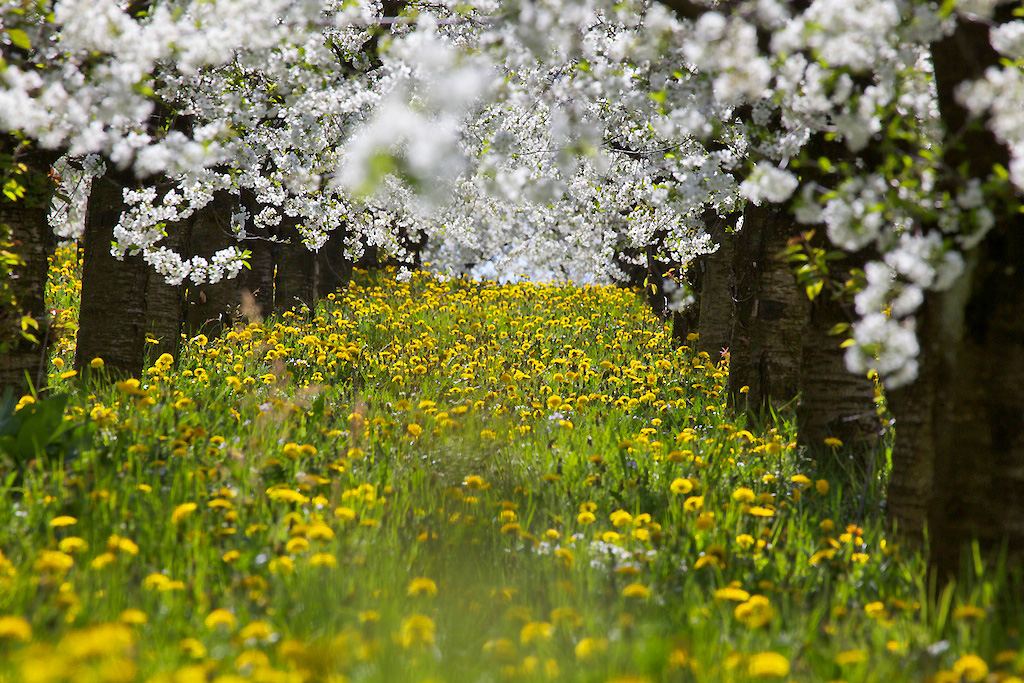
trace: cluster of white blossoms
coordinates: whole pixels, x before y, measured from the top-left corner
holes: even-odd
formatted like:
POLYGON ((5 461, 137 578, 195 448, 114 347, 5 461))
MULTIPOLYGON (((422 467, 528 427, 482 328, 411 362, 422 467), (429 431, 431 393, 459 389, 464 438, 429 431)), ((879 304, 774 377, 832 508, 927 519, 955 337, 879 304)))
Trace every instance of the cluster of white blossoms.
MULTIPOLYGON (((701 222, 707 211, 730 215, 749 202, 790 202, 800 222, 823 224, 834 245, 851 253, 869 247, 883 256, 865 268, 867 287, 858 297, 849 366, 858 373, 872 367, 894 384, 914 376, 914 317, 927 291, 947 288, 961 270, 961 252, 974 247, 994 224, 990 203, 998 178, 963 179, 954 185, 940 161, 942 132, 928 46, 953 29, 957 14, 911 0, 813 0, 799 11, 781 0, 754 0, 705 6, 674 0, 484 0, 399 3, 387 11, 380 0, 153 0, 144 15, 129 16, 122 0, 55 0, 51 17, 11 5, 0 8, 0 36, 6 58, 0 69, 0 127, 77 158, 96 153, 111 165, 160 178, 170 191, 128 191, 128 209, 115 230, 114 254, 137 253, 171 281, 205 282, 233 276, 242 267, 246 241, 288 222, 314 251, 338 233, 350 259, 370 246, 411 264, 410 245, 425 242, 422 257, 440 272, 482 277, 590 281, 632 277, 650 267, 650 259, 681 264, 715 249, 701 222), (239 198, 230 223, 239 245, 210 255, 177 253, 168 245, 167 228, 203 209, 218 192, 239 198)), ((968 109, 987 120, 1012 155, 1006 174, 1016 193, 1024 189, 1024 21, 991 25, 991 45, 1007 59, 958 93, 968 109)), ((53 219, 59 235, 74 238, 87 182, 61 170, 71 204, 53 219)), ((991 16, 998 0, 960 4, 972 18, 991 16)))
POLYGON ((760 205, 764 201, 772 203, 780 203, 789 199, 797 188, 799 181, 797 177, 784 169, 778 168, 771 162, 759 161, 749 175, 741 184, 739 189, 742 196, 756 205, 760 205))

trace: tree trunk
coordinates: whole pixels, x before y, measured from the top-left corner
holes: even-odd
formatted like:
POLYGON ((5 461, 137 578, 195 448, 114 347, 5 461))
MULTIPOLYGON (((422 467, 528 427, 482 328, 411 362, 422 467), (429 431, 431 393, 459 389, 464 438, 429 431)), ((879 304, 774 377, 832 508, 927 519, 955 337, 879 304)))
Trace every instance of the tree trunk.
MULTIPOLYGON (((185 323, 186 335, 190 337, 200 333, 210 336, 219 335, 236 317, 243 303, 240 279, 244 276, 240 273, 240 277, 233 280, 222 280, 216 283, 191 284, 187 287, 185 323)), ((234 198, 223 192, 217 192, 210 203, 195 212, 190 219, 191 225, 189 251, 192 255, 200 254, 207 257, 218 251, 237 244, 230 227, 232 210, 235 204, 234 198)))
MULTIPOLYGON (((143 263, 142 267, 146 270, 146 288, 145 293, 146 327, 147 335, 157 343, 147 343, 147 347, 144 351, 144 358, 154 359, 167 352, 177 360, 181 345, 181 336, 185 314, 185 283, 175 285, 169 284, 147 264, 143 263)), ((163 241, 166 246, 180 254, 187 252, 192 224, 191 220, 187 220, 166 225, 167 236, 163 241)))
POLYGON ((736 239, 733 269, 735 280, 735 309, 730 345, 729 393, 732 404, 757 416, 769 407, 776 409, 793 402, 799 391, 803 335, 809 315, 809 303, 803 289, 798 287, 792 269, 780 256, 794 232, 793 221, 787 214, 785 207, 775 205, 755 206, 749 202, 744 211, 744 224, 736 239))
POLYGON ((724 351, 730 347, 733 322, 733 264, 736 236, 732 231, 735 227, 735 216, 723 218, 713 213, 706 217, 707 230, 719 248, 715 252, 697 259, 700 271, 698 351, 706 351, 716 363, 721 358, 724 351))
POLYGON ((286 241, 275 245, 275 253, 276 271, 274 283, 274 311, 282 312, 295 308, 307 307, 312 311, 315 300, 317 273, 317 255, 305 246, 297 229, 295 219, 285 218, 281 223, 278 238, 286 241))
MULTIPOLYGON (((141 376, 147 352, 154 355, 166 352, 176 356, 180 342, 183 289, 182 285, 169 285, 139 256, 126 255, 122 261, 110 254, 114 228, 125 208, 123 189, 138 184, 129 174, 108 170, 103 176, 94 180, 86 212, 81 303, 75 365, 79 370, 87 367, 94 358, 101 357, 107 370, 117 376, 141 376), (147 335, 157 340, 154 349, 147 349, 147 335)), ((187 225, 170 225, 166 244, 180 250, 187 238, 187 225)))
POLYGON ((828 295, 823 293, 813 305, 803 340, 801 367, 800 399, 796 408, 800 442, 817 458, 831 453, 832 449, 824 444, 826 438, 838 438, 843 444, 839 452, 845 455, 854 455, 857 465, 867 465, 867 458, 877 446, 881 430, 881 424, 874 401, 875 383, 863 375, 852 374, 845 366, 845 351, 840 346, 844 337, 829 334, 829 330, 838 322, 848 322, 848 318, 836 301, 826 300, 828 295))
POLYGON ((241 271, 237 280, 237 286, 242 302, 240 311, 243 318, 252 321, 260 321, 272 312, 274 300, 274 283, 275 267, 274 256, 271 243, 267 241, 269 236, 265 230, 261 230, 250 240, 246 240, 244 247, 250 251, 249 268, 241 271))
MULTIPOLYGON (((981 244, 966 256, 967 270, 949 291, 929 295, 918 319, 918 335, 921 345, 919 378, 915 384, 897 393, 892 405, 897 435, 889 493, 889 519, 912 541, 917 540, 925 516, 932 564, 942 576, 956 574, 964 544, 974 537, 987 552, 1006 544, 1018 557, 1024 550, 1024 394, 1020 390, 1024 377, 1024 300, 1019 296, 1024 283, 1024 223, 1019 214, 994 205, 996 225, 981 244)), ((932 46, 939 110, 948 135, 943 157, 947 169, 965 169, 969 177, 986 178, 996 163, 1008 168, 1009 152, 993 135, 984 121, 972 122, 969 113, 957 100, 956 93, 961 83, 981 77, 986 69, 999 63, 999 55, 989 46, 989 25, 958 16, 955 31, 932 46)), ((1003 5, 995 10, 994 22, 1012 21, 1012 5, 1003 5)), ((958 183, 954 177, 946 182, 954 192, 958 183)))
MULTIPOLYGON (((896 418, 896 440, 893 448, 887 495, 887 518, 903 542, 915 548, 923 548, 927 530, 929 509, 935 482, 936 416, 942 413, 937 403, 949 400, 936 388, 936 382, 941 380, 940 364, 943 348, 952 348, 956 343, 956 339, 947 339, 942 335, 943 300, 954 302, 956 298, 949 293, 929 296, 919 313, 917 332, 921 347, 918 379, 914 383, 887 392, 888 407, 896 418)), ((962 311, 956 312, 961 306, 954 305, 949 313, 957 319, 947 323, 947 330, 953 324, 962 325, 962 311)), ((948 370, 949 363, 944 361, 941 365, 948 370)))
MULTIPOLYGON (((45 303, 45 293, 48 271, 48 256, 53 252, 48 217, 53 188, 48 172, 57 155, 51 152, 31 150, 18 155, 18 161, 28 167, 27 177, 21 179, 27 191, 21 200, 14 202, 0 197, 0 226, 6 229, 14 251, 24 263, 4 275, 9 278, 10 291, 17 303, 17 309, 0 312, 0 324, 5 330, 0 341, 9 347, 0 356, 0 395, 9 385, 19 394, 27 393, 30 387, 41 388, 46 385, 47 351, 50 340, 49 327, 51 322, 45 303), (39 327, 26 329, 38 340, 34 342, 20 336, 22 316, 31 316, 39 327)), ((1 136, 0 154, 14 155, 16 147, 15 141, 8 136, 1 136)))
POLYGON ((330 234, 327 241, 317 254, 317 272, 316 293, 317 297, 322 298, 333 292, 347 287, 351 278, 352 264, 345 258, 344 249, 344 229, 338 229, 330 234))
MULTIPOLYGON (((882 427, 875 403, 875 383, 865 375, 852 374, 846 367, 844 350, 841 346, 844 336, 830 333, 837 324, 851 322, 851 314, 827 287, 812 302, 807 326, 804 333, 801 362, 800 397, 797 407, 799 441, 817 459, 830 456, 834 453, 844 460, 852 459, 856 468, 873 474, 871 458, 875 453, 882 427), (838 438, 843 445, 835 449, 824 443, 826 438, 838 438)), ((852 255, 831 263, 828 278, 833 283, 846 281, 852 268, 863 268, 864 258, 858 255, 852 255)), ((819 237, 819 246, 828 246, 825 237, 819 237)))
POLYGON ((83 239, 84 249, 82 291, 76 352, 76 368, 83 369, 95 358, 102 358, 109 369, 120 374, 137 376, 141 373, 145 346, 145 290, 147 269, 140 257, 128 257, 118 261, 110 252, 114 228, 124 210, 123 189, 134 182, 128 175, 109 170, 102 176, 94 179, 87 206, 83 239))
POLYGON ((939 329, 941 346, 930 350, 941 354, 929 369, 933 396, 934 464, 933 492, 927 507, 932 564, 944 575, 956 572, 964 543, 976 537, 985 551, 996 551, 1005 540, 1014 554, 1024 552, 1024 391, 1024 301, 1019 293, 1024 290, 1024 221, 1018 219, 1000 227, 969 257, 969 270, 958 287, 940 297, 944 306, 927 310, 937 319, 927 321, 930 327, 939 329))

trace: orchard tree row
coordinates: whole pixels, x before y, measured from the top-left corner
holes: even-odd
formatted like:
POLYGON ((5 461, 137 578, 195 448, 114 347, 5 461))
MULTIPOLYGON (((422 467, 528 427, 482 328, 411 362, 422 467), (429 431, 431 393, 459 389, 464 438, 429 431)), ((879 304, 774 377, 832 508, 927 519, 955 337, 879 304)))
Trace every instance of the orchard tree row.
POLYGON ((440 274, 640 283, 683 338, 696 331, 702 351, 730 353, 729 387, 735 407, 760 416, 795 401, 803 446, 825 458, 824 439, 839 438, 852 458, 878 448, 872 372, 885 382, 896 427, 887 513, 909 541, 921 541, 927 528, 936 565, 953 570, 962 541, 977 533, 988 547, 1024 548, 1024 235, 1020 199, 1024 184, 1024 13, 1019 2, 891 0, 633 1, 322 2, 309 0, 23 0, 0 9, 0 114, 4 191, 0 221, 9 232, 4 259, 23 261, 5 281, 3 384, 44 376, 46 313, 42 303, 47 245, 57 237, 82 240, 85 255, 77 363, 102 355, 113 372, 138 374, 149 337, 173 354, 181 333, 303 303, 344 283, 353 264, 429 265, 440 274))

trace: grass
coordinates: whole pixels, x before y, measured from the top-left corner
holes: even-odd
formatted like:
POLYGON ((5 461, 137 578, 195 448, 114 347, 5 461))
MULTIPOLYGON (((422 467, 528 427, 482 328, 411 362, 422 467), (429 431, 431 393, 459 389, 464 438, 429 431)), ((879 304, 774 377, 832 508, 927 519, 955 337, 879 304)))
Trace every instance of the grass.
MULTIPOLYGON (((100 366, 80 377, 70 372, 77 290, 75 255, 65 249, 54 263, 50 305, 61 312, 50 381, 68 395, 64 432, 42 428, 31 458, 8 448, 0 525, 0 679, 35 681, 150 681, 849 680, 1014 681, 1024 665, 1020 652, 1020 574, 979 559, 955 587, 930 586, 920 554, 900 549, 883 526, 881 477, 859 481, 838 465, 818 470, 800 456, 788 413, 771 429, 756 429, 731 415, 724 404, 725 363, 675 347, 635 293, 617 288, 477 285, 418 274, 401 284, 390 273, 366 274, 310 311, 235 328, 222 339, 189 338, 178 362, 160 357, 136 380, 109 384, 100 366)), ((20 400, 25 423, 57 399, 20 400)))

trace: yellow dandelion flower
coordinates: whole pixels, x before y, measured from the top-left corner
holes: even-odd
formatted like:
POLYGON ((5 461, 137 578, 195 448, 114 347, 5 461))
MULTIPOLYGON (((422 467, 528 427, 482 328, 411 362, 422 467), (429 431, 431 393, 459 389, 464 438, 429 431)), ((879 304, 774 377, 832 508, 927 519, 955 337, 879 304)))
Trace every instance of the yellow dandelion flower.
POLYGON ((508 662, 514 660, 516 656, 515 645, 512 640, 505 638, 499 638, 486 641, 482 648, 484 653, 494 660, 508 662))
POLYGON ((271 501, 282 502, 297 503, 301 504, 309 502, 309 498, 297 491, 284 487, 267 489, 266 492, 271 501))
POLYGON ((127 608, 119 616, 118 621, 127 625, 143 625, 148 622, 148 616, 141 610, 133 608, 127 608))
POLYGON ((628 525, 633 521, 632 515, 624 510, 620 509, 611 513, 610 520, 615 527, 620 527, 628 525))
POLYGON ((90 367, 94 369, 101 369, 105 366, 104 360, 100 357, 94 357, 90 362, 90 367))
POLYGON ((34 564, 35 571, 44 572, 62 573, 71 569, 74 565, 74 560, 72 556, 62 551, 44 550, 40 553, 34 564))
POLYGON ((745 590, 735 587, 730 586, 717 589, 714 594, 715 599, 724 600, 730 600, 740 602, 744 602, 750 599, 750 594, 745 590))
POLYGON ((684 501, 684 510, 691 512, 699 511, 703 507, 704 501, 704 496, 691 496, 684 501))
POLYGON ((732 497, 734 501, 742 503, 749 503, 754 501, 756 497, 754 492, 752 489, 745 487, 740 487, 733 492, 732 497))
POLYGON ((309 549, 310 543, 305 537, 293 537, 286 543, 285 548, 287 553, 292 554, 302 553, 309 549))
POLYGON ((864 606, 864 610, 867 616, 873 619, 884 619, 887 615, 887 610, 882 602, 877 601, 875 602, 869 603, 864 606))
POLYGON ((953 665, 953 671, 961 680, 965 680, 973 683, 984 680, 989 672, 989 668, 984 660, 979 656, 972 654, 966 654, 959 658, 953 665))
POLYGON ((680 495, 684 495, 690 493, 693 489, 693 485, 688 479, 682 478, 676 478, 670 485, 670 490, 673 494, 680 495))
POLYGON ((306 532, 307 538, 314 540, 327 541, 333 539, 335 535, 334 531, 326 524, 322 522, 317 522, 309 526, 306 532))
POLYGON ((520 640, 523 645, 527 645, 532 643, 550 639, 553 634, 553 627, 551 623, 539 621, 525 623, 520 632, 520 640))
POLYGON ((773 616, 774 612, 773 608, 769 600, 765 596, 759 595, 754 595, 748 600, 736 606, 734 610, 734 615, 736 619, 750 628, 759 628, 770 622, 773 616))
POLYGON ((722 568, 723 564, 722 560, 717 555, 709 554, 705 554, 698 558, 694 565, 694 569, 700 569, 707 566, 722 568))
POLYGON ((205 626, 209 629, 214 629, 222 627, 230 630, 234 628, 236 624, 236 618, 234 614, 226 609, 219 608, 210 612, 204 620, 205 626))
POLYGON ((161 573, 150 573, 143 581, 143 585, 146 589, 163 591, 172 581, 169 577, 161 573))
POLYGON ((239 636, 243 641, 254 640, 269 640, 274 634, 273 629, 269 623, 260 620, 249 623, 239 631, 239 636))
POLYGON ((756 654, 751 657, 748 663, 748 674, 752 677, 758 678, 781 677, 787 676, 790 671, 790 662, 786 657, 778 653, 769 651, 756 654))
POLYGON ((133 540, 117 536, 116 534, 107 540, 106 541, 106 549, 111 550, 115 550, 126 555, 138 555, 138 547, 133 540))
MULTIPOLYGON (((191 637, 186 637, 180 641, 179 648, 187 655, 193 659, 202 659, 206 657, 207 653, 207 649, 198 639, 191 637)), ((207 680, 207 673, 206 668, 198 665, 196 673, 196 681, 203 681, 207 680)), ((176 681, 180 675, 180 669, 176 676, 176 681)), ((192 680, 186 678, 183 680, 192 680)))
POLYGON ((53 528, 58 528, 65 527, 77 524, 77 519, 71 516, 63 515, 57 517, 50 521, 49 525, 53 528))
POLYGON ((104 552, 93 559, 90 563, 91 567, 96 570, 101 570, 115 562, 117 558, 115 554, 111 552, 104 552))
POLYGON ((555 549, 554 556, 564 567, 571 568, 574 564, 574 556, 571 550, 559 547, 555 549))
POLYGON ((789 479, 801 490, 805 489, 809 487, 811 483, 810 479, 806 476, 802 474, 798 474, 793 476, 789 479))
POLYGON ((593 512, 587 511, 583 511, 578 514, 577 520, 580 525, 588 525, 593 523, 596 521, 596 517, 593 512))
POLYGON ((294 570, 294 561, 289 556, 279 556, 272 559, 268 565, 268 568, 272 574, 291 574, 294 570))
POLYGON ((176 525, 179 524, 187 517, 197 509, 197 504, 193 502, 190 502, 177 505, 172 513, 171 518, 172 523, 176 525))
POLYGON ((32 630, 28 621, 24 617, 13 615, 0 616, 0 640, 14 640, 26 642, 32 639, 32 630))
POLYGON ((483 481, 483 477, 471 474, 464 479, 463 480, 462 485, 475 490, 481 489, 486 487, 486 483, 483 481))
POLYGON ((624 587, 621 592, 622 596, 628 598, 647 599, 650 595, 650 590, 642 584, 638 583, 631 583, 624 587))
POLYGON ((436 627, 434 621, 428 616, 421 614, 414 614, 402 620, 398 638, 399 643, 405 648, 432 645, 435 641, 435 635, 436 627))
POLYGON ((419 596, 433 596, 437 594, 437 588, 436 584, 432 579, 424 577, 418 577, 413 579, 408 586, 406 592, 408 596, 416 597, 419 596))
POLYGON ((410 423, 407 428, 407 432, 414 438, 418 438, 423 432, 423 428, 419 424, 415 423, 410 423))
POLYGON ((73 554, 86 551, 89 547, 87 542, 79 537, 72 536, 62 539, 58 544, 58 549, 63 552, 69 554, 73 554))
POLYGON ((973 605, 962 605, 954 609, 953 613, 953 617, 957 619, 973 619, 982 620, 986 615, 985 610, 973 605))
POLYGON ((327 553, 315 553, 310 558, 310 566, 319 566, 332 568, 337 566, 337 559, 333 554, 327 553))
POLYGON ((607 648, 607 640, 603 638, 584 637, 575 645, 575 655, 578 660, 585 661, 592 658, 607 648))

